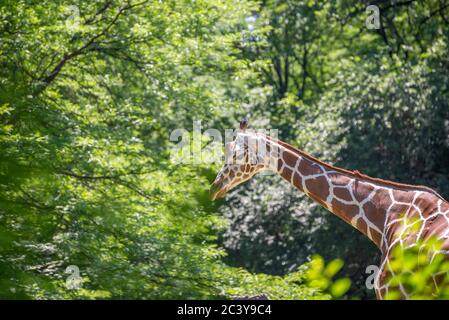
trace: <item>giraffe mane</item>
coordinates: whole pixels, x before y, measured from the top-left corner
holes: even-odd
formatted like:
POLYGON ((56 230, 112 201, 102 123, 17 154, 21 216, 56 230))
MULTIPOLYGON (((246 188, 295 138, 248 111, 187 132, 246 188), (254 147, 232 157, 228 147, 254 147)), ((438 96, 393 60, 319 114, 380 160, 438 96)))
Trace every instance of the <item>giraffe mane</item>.
POLYGON ((332 170, 348 175, 352 177, 357 177, 365 179, 365 180, 389 186, 397 187, 403 189, 410 190, 414 190, 425 191, 433 194, 443 200, 446 201, 438 192, 426 186, 418 185, 406 184, 369 176, 361 173, 357 170, 353 171, 331 165, 322 161, 299 149, 291 145, 280 140, 276 140, 267 135, 264 136, 271 141, 277 143, 282 146, 294 153, 303 156, 303 157, 319 164, 332 170))

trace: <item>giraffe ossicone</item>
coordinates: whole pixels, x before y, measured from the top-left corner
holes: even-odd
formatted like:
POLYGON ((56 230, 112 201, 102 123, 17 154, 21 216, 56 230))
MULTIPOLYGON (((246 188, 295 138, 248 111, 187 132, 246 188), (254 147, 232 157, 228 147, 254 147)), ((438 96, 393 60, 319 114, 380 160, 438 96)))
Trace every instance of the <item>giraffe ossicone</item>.
MULTIPOLYGON (((288 144, 260 133, 246 131, 248 120, 240 122, 240 130, 237 134, 235 140, 225 146, 225 163, 219 172, 211 187, 210 196, 212 200, 224 197, 229 190, 248 180, 261 171, 270 170, 274 171, 313 200, 366 235, 381 251, 380 271, 375 281, 376 296, 380 299, 388 293, 389 287, 388 279, 393 272, 389 264, 389 259, 393 249, 397 246, 412 246, 431 238, 438 238, 442 244, 441 252, 449 257, 449 203, 436 192, 428 187, 403 184, 362 175, 359 171, 350 171, 327 164, 288 144), (418 230, 414 231, 413 226, 420 222, 418 230)), ((399 289, 405 298, 409 298, 409 293, 399 284, 399 289)))

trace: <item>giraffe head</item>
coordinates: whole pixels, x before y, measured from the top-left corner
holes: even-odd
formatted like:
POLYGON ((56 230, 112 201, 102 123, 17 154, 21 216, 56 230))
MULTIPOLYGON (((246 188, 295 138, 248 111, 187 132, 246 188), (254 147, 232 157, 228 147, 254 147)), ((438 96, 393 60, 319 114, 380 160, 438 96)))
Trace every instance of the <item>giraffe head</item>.
POLYGON ((212 201, 218 198, 223 198, 227 191, 250 179, 257 173, 271 168, 270 148, 265 135, 258 133, 250 133, 245 131, 249 122, 245 119, 240 122, 240 130, 236 135, 235 140, 225 145, 225 164, 218 173, 216 178, 211 187, 210 192, 210 197, 212 201))

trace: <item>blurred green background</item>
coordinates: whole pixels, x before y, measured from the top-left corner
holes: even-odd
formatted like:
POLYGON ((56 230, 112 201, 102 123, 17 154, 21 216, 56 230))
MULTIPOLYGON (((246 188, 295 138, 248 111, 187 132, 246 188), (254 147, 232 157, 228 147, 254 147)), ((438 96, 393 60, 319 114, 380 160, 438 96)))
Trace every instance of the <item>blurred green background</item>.
POLYGON ((1 0, 0 11, 0 299, 124 299, 225 298, 263 294, 272 299, 374 299, 374 292, 365 288, 366 266, 379 263, 379 252, 365 236, 316 205, 277 176, 260 176, 232 191, 224 201, 209 202, 208 189, 220 164, 197 163, 179 164, 170 161, 170 135, 177 127, 191 131, 193 121, 201 121, 203 128, 234 129, 242 116, 249 116, 252 128, 278 129, 280 138, 330 163, 373 176, 407 183, 428 185, 449 198, 449 38, 449 0, 406 1, 289 1, 217 0, 117 1, 1 0), (380 8, 380 25, 377 30, 366 27, 369 3, 380 8), (67 282, 73 275, 79 280, 74 289, 67 282))

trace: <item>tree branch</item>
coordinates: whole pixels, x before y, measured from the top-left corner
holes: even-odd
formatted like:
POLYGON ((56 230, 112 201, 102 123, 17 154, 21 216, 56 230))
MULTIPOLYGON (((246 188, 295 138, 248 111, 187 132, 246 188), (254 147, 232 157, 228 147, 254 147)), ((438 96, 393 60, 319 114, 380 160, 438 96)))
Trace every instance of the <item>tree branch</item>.
POLYGON ((63 59, 54 67, 50 74, 41 80, 45 84, 39 89, 42 91, 57 77, 66 63, 79 55, 84 54, 86 51, 91 50, 96 40, 106 35, 108 31, 112 28, 119 18, 125 11, 136 7, 144 4, 148 2, 148 0, 131 5, 129 4, 120 8, 117 13, 112 20, 101 32, 94 36, 82 46, 75 50, 70 53, 64 55, 63 59))

